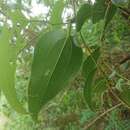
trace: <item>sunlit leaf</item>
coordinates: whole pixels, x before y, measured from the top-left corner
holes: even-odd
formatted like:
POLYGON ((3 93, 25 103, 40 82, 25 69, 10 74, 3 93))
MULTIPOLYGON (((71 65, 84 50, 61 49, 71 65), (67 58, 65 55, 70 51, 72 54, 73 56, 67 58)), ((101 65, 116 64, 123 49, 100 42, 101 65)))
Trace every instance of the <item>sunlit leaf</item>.
POLYGON ((10 36, 11 33, 9 32, 7 28, 3 28, 2 33, 0 35, 0 87, 6 97, 6 98, 11 106, 18 112, 23 113, 25 113, 25 111, 19 102, 17 98, 15 87, 15 79, 16 63, 16 57, 15 53, 13 56, 15 57, 11 57, 13 52, 11 50, 11 45, 9 44, 10 36))

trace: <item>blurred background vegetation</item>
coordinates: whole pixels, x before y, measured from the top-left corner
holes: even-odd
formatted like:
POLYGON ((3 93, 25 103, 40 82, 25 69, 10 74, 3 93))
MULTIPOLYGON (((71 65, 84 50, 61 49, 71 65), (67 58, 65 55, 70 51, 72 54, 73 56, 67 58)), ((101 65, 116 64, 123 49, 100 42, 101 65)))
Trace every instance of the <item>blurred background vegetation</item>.
MULTIPOLYGON (((10 106, 7 102, 2 92, 1 94, 0 105, 0 130, 81 130, 84 125, 88 123, 97 116, 97 110, 92 111, 87 105, 84 99, 83 92, 84 80, 80 73, 79 73, 75 79, 71 82, 68 88, 64 90, 59 94, 50 102, 44 107, 40 114, 40 121, 35 124, 29 115, 22 115, 15 112, 10 106)), ((5 20, 9 17, 7 24, 7 26, 11 28, 12 25, 15 25, 11 31, 16 37, 20 37, 19 40, 21 42, 20 47, 21 49, 17 61, 16 86, 18 97, 22 103, 26 108, 27 102, 27 87, 30 74, 30 71, 33 53, 33 49, 40 33, 44 33, 43 30, 51 29, 54 26, 58 26, 51 23, 49 19, 56 2, 56 0, 0 0, 0 31, 3 26, 5 20), (28 43, 25 47, 25 42, 28 43), (19 27, 19 23, 22 25, 19 27)), ((100 59, 101 64, 104 60, 110 67, 103 66, 103 68, 110 78, 114 75, 115 69, 116 64, 120 61, 125 57, 130 54, 130 21, 122 16, 120 9, 116 14, 111 22, 107 28, 105 42, 104 46, 102 48, 102 55, 100 59)), ((89 130, 130 130, 130 111, 123 107, 119 107, 119 108, 109 113, 101 119, 96 122, 89 130)), ((103 26, 103 20, 95 24, 94 25, 90 19, 84 25, 82 29, 83 34, 87 45, 91 47, 95 46, 100 44, 100 39, 103 26)), ((72 19, 74 15, 73 6, 73 2, 76 3, 76 11, 81 7, 81 5, 87 2, 86 0, 65 0, 62 23, 64 28, 66 27, 66 23, 68 19, 72 19)), ((128 60, 118 69, 119 73, 129 79, 130 79, 130 64, 128 60)), ((103 94, 96 97, 97 101, 95 106, 99 109, 98 105, 101 107, 100 111, 103 111, 105 109, 104 105, 108 106, 97 99, 99 98, 103 98, 103 94)), ((117 78, 117 89, 122 89, 122 86, 126 85, 126 82, 121 78, 117 78)), ((106 100, 111 100, 106 102, 111 102, 112 99, 106 99, 106 100)), ((15 40, 15 38, 11 40, 15 40)), ((127 84, 129 85, 129 81, 127 84)))

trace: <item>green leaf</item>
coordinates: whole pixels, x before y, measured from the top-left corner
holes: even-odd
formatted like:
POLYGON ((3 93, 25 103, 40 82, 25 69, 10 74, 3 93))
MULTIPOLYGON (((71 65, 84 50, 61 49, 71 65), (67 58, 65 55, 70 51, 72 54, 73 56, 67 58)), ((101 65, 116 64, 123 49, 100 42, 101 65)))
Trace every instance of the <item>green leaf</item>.
POLYGON ((83 65, 82 73, 85 78, 91 71, 93 71, 96 67, 96 63, 100 55, 100 48, 97 48, 92 54, 88 56, 83 65))
POLYGON ((6 97, 6 98, 11 106, 18 112, 23 113, 25 113, 25 111, 19 102, 17 98, 15 87, 15 79, 16 63, 16 55, 13 56, 15 57, 11 57, 12 53, 15 53, 11 51, 11 47, 9 43, 11 33, 10 35, 10 33, 8 29, 7 28, 3 28, 2 33, 0 35, 0 87, 6 97))
MULTIPOLYGON (((104 19, 106 10, 107 10, 107 6, 105 2, 105 0, 95 0, 97 1, 93 4, 95 5, 91 5, 90 3, 82 5, 77 14, 76 22, 77 28, 78 33, 81 29, 83 25, 87 19, 92 19, 92 20, 94 24, 98 22, 103 19, 104 19)), ((108 11, 105 23, 106 23, 105 26, 105 28, 110 21, 114 15, 116 11, 116 6, 112 4, 112 6, 110 6, 109 11, 108 11)))
POLYGON ((96 68, 94 69, 90 72, 86 78, 86 80, 84 90, 84 96, 87 103, 90 109, 93 109, 92 104, 92 93, 93 81, 96 70, 96 68))
POLYGON ((110 7, 109 5, 106 13, 105 20, 104 30, 105 30, 107 26, 110 22, 115 14, 117 10, 117 7, 113 4, 110 5, 110 7))
POLYGON ((51 24, 58 24, 56 25, 58 26, 54 25, 55 26, 53 27, 58 27, 62 25, 61 22, 62 24, 62 14, 64 7, 64 1, 62 0, 60 0, 56 2, 52 10, 50 21, 51 24))
POLYGON ((102 41, 104 38, 105 34, 105 30, 107 26, 110 22, 115 14, 117 10, 117 7, 113 4, 109 5, 107 6, 109 7, 107 7, 105 16, 104 21, 105 22, 102 34, 101 39, 102 41))
POLYGON ((37 44, 34 55, 34 60, 33 60, 31 77, 29 85, 28 97, 29 99, 29 110, 32 115, 33 118, 36 119, 38 113, 44 105, 59 93, 69 82, 71 77, 73 77, 79 69, 82 61, 82 50, 74 45, 72 40, 71 37, 67 38, 63 31, 56 30, 46 34, 41 38, 37 44))
POLYGON ((88 57, 85 62, 84 61, 82 73, 85 78, 84 94, 85 99, 89 107, 92 109, 92 95, 93 87, 92 89, 93 85, 93 80, 95 73, 97 69, 97 68, 96 64, 100 54, 100 49, 98 48, 89 56, 88 57))
POLYGON ((98 22, 99 22, 99 20, 103 19, 105 15, 106 7, 107 9, 106 3, 105 5, 106 0, 96 0, 96 1, 93 6, 93 16, 92 20, 94 24, 98 22))
POLYGON ((86 20, 91 18, 92 14, 92 5, 90 4, 85 4, 83 5, 82 5, 77 14, 76 23, 77 27, 76 25, 77 29, 77 31, 78 33, 81 29, 86 20))

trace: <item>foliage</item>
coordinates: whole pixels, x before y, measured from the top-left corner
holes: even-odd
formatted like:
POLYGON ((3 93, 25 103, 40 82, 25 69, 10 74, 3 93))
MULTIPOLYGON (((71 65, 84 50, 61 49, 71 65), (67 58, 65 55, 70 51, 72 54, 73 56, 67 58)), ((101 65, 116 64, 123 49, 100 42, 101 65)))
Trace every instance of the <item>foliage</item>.
POLYGON ((78 130, 82 129, 98 129, 109 130, 113 129, 118 130, 122 129, 126 130, 129 129, 129 119, 130 93, 129 64, 130 55, 129 51, 130 30, 129 26, 130 8, 130 1, 125 0, 95 0, 95 2, 82 0, 43 0, 35 1, 37 5, 44 7, 47 11, 46 13, 42 12, 37 16, 33 16, 31 10, 34 0, 16 0, 12 1, 6 0, 1 0, 0 3, 0 79, 1 101, 2 112, 10 119, 15 120, 13 125, 8 124, 5 129, 14 129, 27 130, 52 128, 69 130, 70 129, 78 130), (127 121, 128 126, 124 125, 127 121), (20 116, 18 113, 24 114, 20 116))

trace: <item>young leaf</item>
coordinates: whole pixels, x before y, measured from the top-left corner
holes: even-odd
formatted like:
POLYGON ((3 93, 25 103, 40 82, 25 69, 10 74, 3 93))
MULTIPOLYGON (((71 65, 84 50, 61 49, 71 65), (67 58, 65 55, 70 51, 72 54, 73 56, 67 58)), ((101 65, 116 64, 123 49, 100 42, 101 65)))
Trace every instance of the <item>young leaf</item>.
POLYGON ((55 30, 44 35, 39 41, 36 47, 34 55, 34 60, 33 60, 31 77, 29 85, 29 91, 28 95, 29 100, 28 102, 29 106, 29 110, 32 115, 33 118, 36 119, 38 113, 43 106, 54 97, 58 94, 58 92, 64 88, 68 83, 71 77, 73 77, 79 69, 82 61, 82 52, 80 48, 76 47, 73 43, 70 36, 68 39, 64 33, 64 32, 57 30, 58 31, 55 30))
POLYGON ((77 32, 79 32, 81 29, 86 20, 91 18, 92 14, 92 5, 90 4, 86 4, 82 5, 77 14, 76 23, 77 32))
POLYGON ((15 77, 16 65, 15 61, 16 63, 16 57, 13 57, 11 60, 10 56, 13 54, 10 54, 15 52, 11 52, 10 49, 11 47, 9 43, 10 35, 10 33, 7 28, 3 28, 2 33, 0 35, 0 87, 9 103, 16 111, 21 113, 25 113, 25 111, 19 102, 17 98, 15 87, 15 77))

